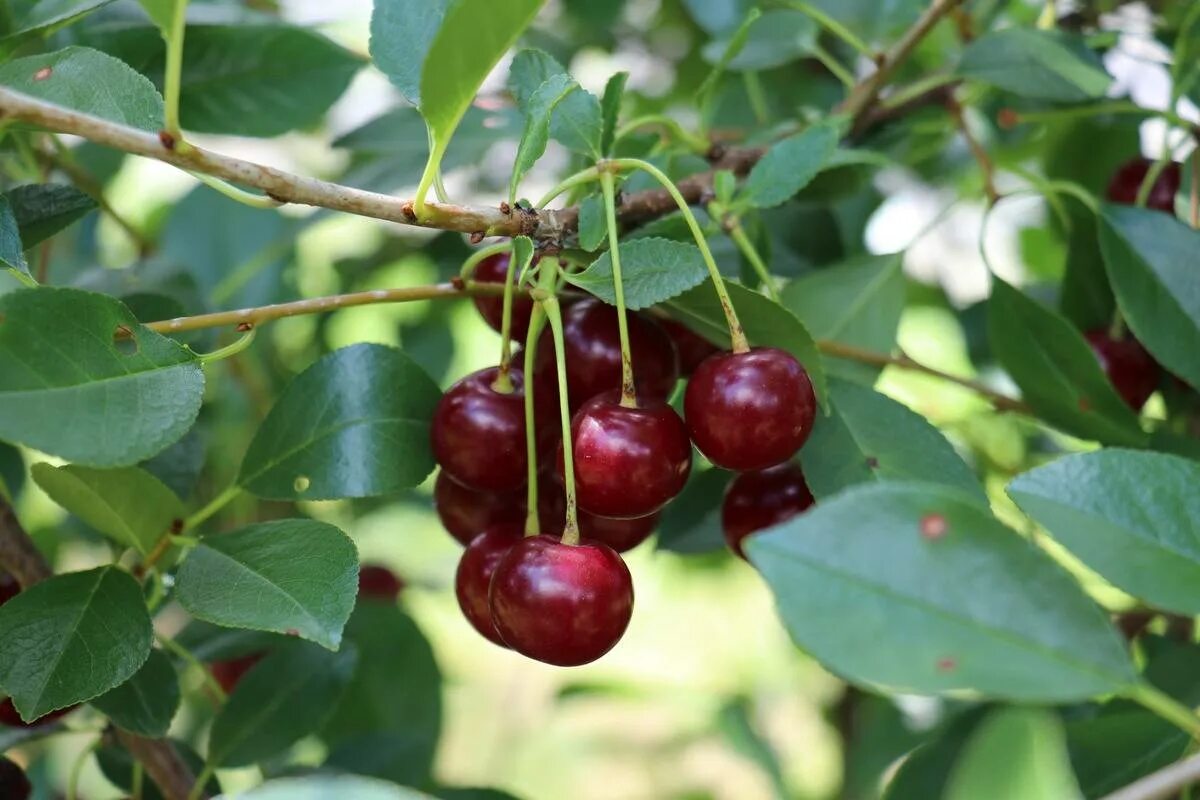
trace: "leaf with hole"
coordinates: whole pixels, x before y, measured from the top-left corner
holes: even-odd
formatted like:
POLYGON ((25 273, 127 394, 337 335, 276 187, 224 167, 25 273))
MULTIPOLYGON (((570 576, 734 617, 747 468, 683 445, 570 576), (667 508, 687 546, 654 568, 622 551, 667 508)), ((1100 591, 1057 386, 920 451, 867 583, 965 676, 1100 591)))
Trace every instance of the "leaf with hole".
POLYGON ((130 679, 92 701, 92 705, 108 717, 113 724, 122 729, 141 736, 156 738, 165 736, 180 704, 180 693, 179 678, 170 659, 161 650, 152 650, 146 662, 130 679))
MULTIPOLYGON (((620 243, 619 249, 625 305, 630 309, 644 309, 675 297, 705 281, 708 273, 703 257, 696 245, 666 239, 647 237, 620 243)), ((583 272, 571 274, 567 278, 568 282, 590 293, 611 305, 616 303, 611 252, 605 252, 583 272)))

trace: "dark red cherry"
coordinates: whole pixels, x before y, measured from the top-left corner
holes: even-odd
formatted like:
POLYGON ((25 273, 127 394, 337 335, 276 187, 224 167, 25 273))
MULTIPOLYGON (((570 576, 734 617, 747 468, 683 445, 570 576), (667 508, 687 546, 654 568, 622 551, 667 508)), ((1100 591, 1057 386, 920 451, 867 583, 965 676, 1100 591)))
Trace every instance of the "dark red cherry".
POLYGON ((395 602, 404 587, 404 582, 390 569, 380 565, 364 564, 360 566, 358 594, 360 598, 390 602, 395 602))
MULTIPOLYGON (((1141 157, 1136 157, 1124 163, 1112 177, 1107 189, 1107 198, 1112 202, 1132 205, 1136 203, 1137 194, 1142 183, 1154 162, 1141 157)), ((1152 187, 1147 200, 1147 207, 1175 215, 1175 198, 1181 186, 1182 176, 1180 165, 1175 162, 1170 162, 1165 167, 1152 187)))
POLYGON ((1084 334, 1102 368, 1117 391, 1127 404, 1136 411, 1140 410, 1158 386, 1161 373, 1160 366, 1135 338, 1113 339, 1105 329, 1094 329, 1084 334))
POLYGON ((692 439, 701 452, 717 466, 736 471, 762 470, 788 460, 804 443, 811 432, 816 412, 816 401, 812 385, 805 369, 791 354, 777 348, 756 348, 743 354, 724 352, 709 358, 696 370, 688 384, 684 400, 685 419, 692 439))
POLYGON ((20 593, 21 589, 20 585, 13 576, 5 572, 0 572, 0 605, 2 605, 16 596, 20 593))
POLYGON ((612 649, 626 629, 632 615, 633 591, 631 576, 621 557, 609 546, 584 540, 578 545, 563 544, 556 536, 542 535, 524 539, 512 546, 495 570, 490 589, 490 604, 493 620, 500 636, 511 648, 533 659, 560 666, 576 666, 596 660, 612 649))
POLYGON ((0 725, 5 725, 10 727, 29 728, 47 724, 73 711, 78 706, 71 706, 50 712, 31 722, 23 721, 16 709, 11 698, 5 698, 0 704, 0 725))
POLYGON ((523 538, 523 526, 514 524, 493 526, 475 537, 464 551, 458 565, 455 581, 456 595, 464 616, 479 633, 497 645, 507 647, 493 623, 489 601, 489 589, 495 570, 508 551, 523 538))
POLYGON ((462 485, 479 491, 512 492, 520 490, 526 483, 526 455, 523 378, 522 371, 514 367, 510 372, 513 388, 511 393, 502 393, 493 388, 499 368, 489 368, 470 374, 451 387, 440 400, 434 414, 431 435, 434 456, 446 474, 462 485))
POLYGON ((213 662, 210 666, 210 671, 217 682, 227 694, 232 692, 245 674, 265 657, 266 653, 258 652, 235 658, 213 662))
POLYGON ((810 508, 814 500, 799 466, 792 463, 786 463, 762 471, 741 473, 730 482, 725 493, 722 508, 722 522, 725 539, 730 547, 741 557, 746 558, 741 545, 746 536, 783 522, 810 508))
POLYGON ((691 375, 703 360, 721 351, 718 347, 710 342, 681 323, 670 319, 658 319, 660 325, 665 329, 675 346, 679 356, 681 374, 685 376, 691 375))
MULTIPOLYGON (((579 301, 565 310, 563 317, 568 393, 572 413, 597 394, 621 388, 621 358, 617 314, 614 307, 592 298, 579 301)), ((678 355, 666 331, 652 318, 630 311, 627 315, 632 365, 639 396, 652 400, 665 400, 673 390, 679 375, 678 355)), ((537 390, 557 399, 555 363, 553 343, 548 330, 542 337, 537 355, 537 390)))
MULTIPOLYGON (((510 253, 500 253, 484 259, 476 265, 472 279, 482 283, 504 284, 510 261, 510 253)), ((511 337, 521 343, 526 339, 534 301, 526 296, 514 295, 512 304, 511 329, 511 337)), ((497 332, 502 332, 503 306, 503 295, 475 296, 474 301, 475 306, 485 321, 497 332)))
POLYGON ((15 763, 5 758, 0 758, 0 798, 7 800, 28 800, 32 794, 32 786, 24 771, 15 763))
POLYGON ((524 489, 507 493, 480 492, 462 486, 442 471, 437 476, 434 489, 434 504, 443 527, 456 539, 465 546, 478 534, 490 527, 501 524, 522 524, 525 518, 526 495, 524 489))
MULTIPOLYGON (((682 490, 691 468, 692 450, 686 427, 673 408, 661 401, 640 400, 637 409, 621 406, 618 392, 609 392, 591 399, 573 417, 571 426, 574 455, 576 493, 579 509, 600 516, 623 519, 646 516, 659 510, 682 490)), ((560 446, 559 457, 561 475, 562 450, 560 446)))
POLYGON ((657 527, 662 513, 656 512, 647 516, 625 519, 619 519, 599 516, 580 511, 578 515, 578 522, 581 534, 586 539, 605 544, 620 554, 631 550, 649 538, 657 527))

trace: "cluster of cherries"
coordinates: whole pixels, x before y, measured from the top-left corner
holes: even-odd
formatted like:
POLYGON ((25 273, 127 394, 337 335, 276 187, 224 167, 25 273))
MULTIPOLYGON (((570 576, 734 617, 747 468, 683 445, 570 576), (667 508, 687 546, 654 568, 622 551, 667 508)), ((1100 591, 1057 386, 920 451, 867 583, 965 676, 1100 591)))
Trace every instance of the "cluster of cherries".
MULTIPOLYGON (((816 406, 812 385, 802 365, 789 353, 772 347, 725 353, 679 323, 630 311, 626 319, 636 393, 623 397, 618 311, 597 299, 584 297, 565 305, 562 330, 579 539, 565 534, 564 470, 555 347, 549 331, 538 341, 532 377, 511 366, 505 381, 496 367, 465 376, 445 393, 434 415, 431 438, 440 469, 434 501, 443 526, 466 547, 456 573, 456 593, 465 617, 487 639, 537 660, 564 667, 588 663, 607 653, 623 635, 632 614, 632 580, 620 554, 638 545, 654 531, 663 508, 683 489, 692 467, 692 443, 716 466, 741 473, 729 485, 722 512, 728 544, 740 554, 743 537, 803 511, 813 502, 799 468, 789 462, 811 433, 816 406), (526 439, 525 389, 533 388, 534 436, 539 467, 536 517, 545 535, 525 536, 528 461, 526 439), (689 376, 682 418, 667 402, 680 376, 689 376)), ((506 278, 510 258, 504 253, 480 261, 474 279, 501 284, 506 278)), ((513 297, 512 337, 523 340, 528 332, 532 300, 513 297)), ((487 323, 501 330, 502 299, 482 296, 474 301, 487 323)))

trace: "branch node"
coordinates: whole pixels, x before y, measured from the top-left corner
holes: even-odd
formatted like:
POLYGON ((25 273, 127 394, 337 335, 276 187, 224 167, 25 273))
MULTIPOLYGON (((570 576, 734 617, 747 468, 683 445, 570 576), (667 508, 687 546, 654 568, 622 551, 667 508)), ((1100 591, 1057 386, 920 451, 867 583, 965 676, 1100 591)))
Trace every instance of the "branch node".
POLYGON ((499 205, 499 209, 501 213, 507 216, 511 216, 512 208, 507 201, 501 201, 499 205))
POLYGON ((160 130, 158 133, 159 140, 164 148, 169 151, 174 151, 176 147, 177 143, 175 136, 166 130, 160 130))
POLYGON ((251 331, 254 327, 254 323, 250 322, 241 322, 236 326, 235 330, 240 333, 245 333, 251 331))
POLYGON ((402 215, 411 222, 415 222, 417 218, 414 208, 414 205, 412 201, 406 201, 401 206, 400 210, 402 215))
POLYGON ((484 231, 475 231, 469 235, 469 240, 472 245, 476 245, 481 243, 485 237, 484 231))
POLYGON ((456 275, 451 277, 450 282, 454 289, 461 291, 466 290, 466 281, 460 276, 456 275))

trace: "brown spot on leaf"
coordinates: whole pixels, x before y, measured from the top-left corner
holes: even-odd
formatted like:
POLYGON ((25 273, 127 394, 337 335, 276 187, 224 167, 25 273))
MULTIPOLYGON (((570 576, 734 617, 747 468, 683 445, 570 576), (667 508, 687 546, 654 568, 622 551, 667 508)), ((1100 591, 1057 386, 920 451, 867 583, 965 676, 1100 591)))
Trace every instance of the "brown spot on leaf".
POLYGON ((174 518, 170 525, 170 533, 177 535, 183 531, 185 522, 182 518, 174 518))
POLYGON ((33 78, 36 81, 43 81, 51 77, 53 70, 51 66, 45 66, 35 72, 33 78))
POLYGON ((299 630, 294 628, 289 628, 286 632, 287 635, 295 637, 299 636, 299 630))
POLYGON ((866 459, 866 466, 870 469, 877 469, 879 466, 879 459, 873 456, 868 456, 866 459))
POLYGON ((952 671, 957 668, 957 660, 952 657, 942 657, 937 661, 936 665, 938 672, 947 672, 952 671))
POLYGON ((997 122, 1000 127, 1006 129, 1011 129, 1020 124, 1020 116, 1014 109, 1008 108, 1002 108, 997 115, 997 122))
POLYGON ((1089 400, 1085 397, 1081 397, 1078 401, 1078 407, 1080 411, 1086 413, 1090 411, 1092 406, 1089 400))
POLYGON ((936 540, 942 538, 947 532, 948 528, 948 524, 944 515, 937 513, 930 513, 922 517, 919 524, 920 535, 927 540, 936 540))

